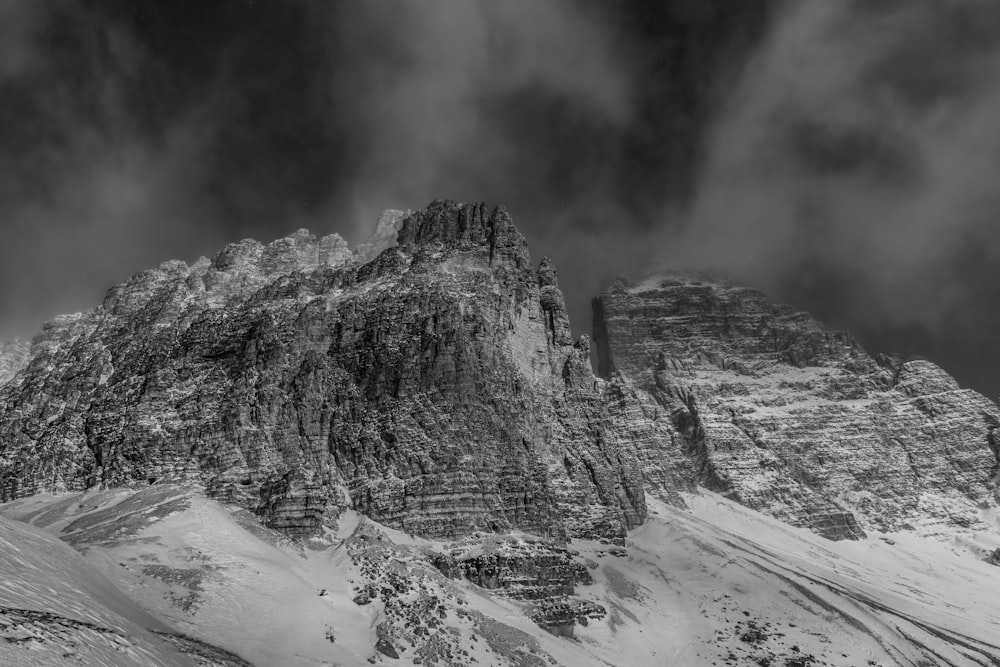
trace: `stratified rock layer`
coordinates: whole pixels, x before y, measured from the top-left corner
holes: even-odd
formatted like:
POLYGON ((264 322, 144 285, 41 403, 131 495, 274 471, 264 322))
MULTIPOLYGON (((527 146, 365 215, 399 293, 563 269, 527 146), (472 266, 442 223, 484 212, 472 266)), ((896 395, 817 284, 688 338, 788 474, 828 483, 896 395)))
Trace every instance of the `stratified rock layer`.
POLYGON ((517 529, 559 542, 566 536, 621 540, 645 518, 645 492, 682 506, 682 493, 701 483, 783 520, 834 538, 860 537, 866 528, 939 532, 980 525, 981 508, 993 505, 1000 409, 928 362, 869 357, 849 334, 827 331, 808 315, 774 303, 758 291, 683 278, 620 282, 595 301, 595 337, 601 378, 591 372, 589 338, 573 339, 556 269, 546 258, 535 269, 523 239, 502 207, 439 201, 419 212, 383 214, 376 237, 353 253, 338 235, 318 238, 303 230, 267 245, 244 240, 192 265, 170 261, 111 289, 100 308, 52 321, 32 342, 31 357, 6 355, 13 376, 0 386, 0 501, 48 491, 180 481, 256 512, 266 524, 298 538, 316 535, 348 504, 389 527, 440 538, 517 529))
MULTIPOLYGON (((994 487, 997 470, 996 430, 1000 422, 1000 411, 994 403, 973 391, 961 389, 953 379, 932 363, 869 356, 848 333, 828 331, 806 314, 775 303, 756 290, 683 278, 653 278, 640 283, 620 281, 595 301, 595 333, 601 374, 627 376, 667 412, 701 484, 726 493, 744 504, 832 538, 858 538, 866 527, 882 530, 917 528, 930 533, 980 525, 980 509, 995 504, 994 487)), ((652 474, 670 475, 654 465, 652 474)))
POLYGON ((437 202, 413 215, 388 214, 380 225, 381 233, 358 257, 335 235, 318 239, 304 230, 266 246, 251 240, 229 245, 210 261, 166 263, 110 290, 101 308, 54 322, 35 340, 35 354, 21 378, 0 390, 0 499, 6 500, 44 491, 182 480, 203 485, 212 496, 251 508, 269 525, 296 536, 313 535, 348 502, 383 524, 426 536, 456 536, 474 531, 517 528, 543 535, 621 538, 645 517, 642 462, 629 443, 632 431, 648 435, 656 430, 634 392, 598 381, 590 371, 588 339, 573 342, 555 270, 546 260, 537 271, 530 263, 526 243, 503 208, 437 202), (383 238, 398 228, 397 245, 383 238))
POLYGON ((451 545, 446 553, 433 553, 431 560, 442 573, 451 578, 464 578, 485 589, 497 591, 510 598, 521 600, 537 600, 572 595, 577 584, 592 584, 593 580, 586 567, 574 559, 574 552, 542 541, 526 541, 522 539, 511 539, 499 541, 481 535, 469 543, 451 545))

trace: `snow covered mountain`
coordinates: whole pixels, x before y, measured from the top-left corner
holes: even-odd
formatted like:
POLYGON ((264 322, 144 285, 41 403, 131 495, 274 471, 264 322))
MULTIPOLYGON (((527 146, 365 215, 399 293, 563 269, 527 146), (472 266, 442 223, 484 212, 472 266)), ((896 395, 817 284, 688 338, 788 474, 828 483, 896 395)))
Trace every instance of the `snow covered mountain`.
POLYGON ((33 341, 31 357, 0 384, 0 500, 9 572, 0 590, 12 664, 128 664, 352 664, 386 661, 402 664, 619 665, 1000 664, 992 638, 991 554, 1000 543, 996 517, 998 407, 927 362, 870 356, 851 338, 745 287, 681 277, 622 280, 595 300, 596 376, 590 366, 590 338, 573 339, 555 266, 531 263, 526 243, 503 208, 438 200, 420 212, 384 214, 375 239, 353 251, 336 235, 318 238, 304 231, 267 245, 245 240, 195 264, 168 262, 111 289, 101 307, 53 322, 33 341), (51 571, 60 571, 60 588, 45 587, 51 571))

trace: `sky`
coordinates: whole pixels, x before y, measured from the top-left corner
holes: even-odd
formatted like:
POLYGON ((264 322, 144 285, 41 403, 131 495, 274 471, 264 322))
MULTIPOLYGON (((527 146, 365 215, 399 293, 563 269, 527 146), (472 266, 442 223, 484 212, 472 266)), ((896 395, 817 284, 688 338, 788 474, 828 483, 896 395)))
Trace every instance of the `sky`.
POLYGON ((1000 286, 994 182, 1000 166, 1000 10, 992 0, 546 0, 157 0, 0 0, 0 338, 32 335, 47 318, 98 304, 109 286, 172 257, 192 261, 242 237, 268 241, 304 227, 362 242, 384 208, 419 208, 437 197, 506 204, 538 259, 547 254, 558 266, 576 334, 590 332, 589 300, 621 274, 639 276, 651 267, 716 272, 764 289, 836 327, 853 330, 869 350, 924 356, 942 365, 968 386, 1000 396, 997 299, 1000 286))

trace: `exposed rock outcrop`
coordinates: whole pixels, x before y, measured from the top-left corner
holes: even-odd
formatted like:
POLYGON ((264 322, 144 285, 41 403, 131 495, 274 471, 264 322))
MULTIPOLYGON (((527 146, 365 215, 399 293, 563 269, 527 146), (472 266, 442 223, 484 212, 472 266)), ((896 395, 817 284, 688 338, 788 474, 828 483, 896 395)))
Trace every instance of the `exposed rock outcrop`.
POLYGON ((577 553, 541 540, 528 540, 516 538, 497 539, 487 535, 475 535, 465 542, 450 545, 444 553, 431 553, 428 558, 444 575, 456 579, 465 579, 483 588, 515 600, 528 601, 530 605, 526 612, 529 618, 548 632, 561 636, 573 636, 575 625, 587 625, 591 620, 604 618, 608 610, 593 601, 574 597, 577 585, 593 585, 593 579, 586 566, 575 558, 577 553))
POLYGON ((591 601, 566 597, 559 598, 548 598, 542 601, 529 612, 529 617, 542 628, 555 635, 571 637, 574 635, 573 629, 577 625, 587 626, 591 620, 603 619, 608 612, 605 608, 591 601))
MULTIPOLYGON (((951 377, 930 362, 870 357, 849 334, 828 331, 806 314, 775 303, 757 290, 684 278, 653 278, 640 283, 620 281, 595 301, 595 330, 602 374, 625 374, 667 412, 696 471, 698 482, 795 525, 805 526, 833 539, 859 537, 867 526, 881 530, 917 528, 930 533, 980 525, 980 508, 995 504, 994 488, 997 471, 996 429, 1000 423, 1000 411, 994 403, 973 391, 961 389, 951 377)), ((675 473, 676 467, 647 466, 647 479, 675 473)))
POLYGON ((165 263, 110 290, 101 308, 48 325, 20 382, 0 392, 0 498, 6 500, 42 491, 180 480, 201 485, 214 497, 252 509, 269 525, 297 536, 315 534, 348 502, 383 524, 423 535, 441 537, 514 528, 561 539, 563 535, 620 539, 645 516, 641 463, 616 426, 647 409, 624 389, 609 389, 590 373, 588 340, 572 341, 554 266, 532 267, 525 242, 502 207, 441 201, 408 216, 390 214, 381 221, 382 234, 364 252, 387 246, 369 261, 352 253, 337 235, 317 239, 304 230, 266 246, 251 240, 229 245, 210 261, 165 263), (383 238, 398 227, 396 246, 383 238), (606 392, 617 396, 607 408, 606 392))
POLYGON ((480 534, 469 542, 451 545, 446 553, 432 554, 431 561, 442 573, 452 578, 464 578, 483 588, 496 591, 512 599, 525 600, 536 600, 573 594, 577 584, 586 585, 592 583, 592 578, 586 567, 574 559, 572 551, 541 541, 526 541, 522 539, 497 540, 480 534))

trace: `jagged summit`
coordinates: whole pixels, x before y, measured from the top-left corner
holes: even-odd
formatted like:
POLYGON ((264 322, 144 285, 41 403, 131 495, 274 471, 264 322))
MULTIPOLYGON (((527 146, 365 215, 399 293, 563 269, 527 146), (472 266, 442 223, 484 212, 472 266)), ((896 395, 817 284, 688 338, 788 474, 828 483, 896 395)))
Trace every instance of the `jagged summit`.
POLYGON ((849 332, 828 330, 810 315, 774 301, 764 292, 723 278, 700 275, 665 274, 649 276, 639 281, 620 278, 593 302, 597 320, 600 374, 605 377, 617 369, 636 374, 654 363, 658 357, 696 356, 699 352, 714 358, 730 356, 734 362, 755 365, 783 362, 798 367, 819 365, 856 353, 864 354, 861 346, 849 332), (636 304, 643 304, 643 317, 638 320, 629 319, 630 345, 612 350, 606 328, 609 322, 621 323, 622 312, 605 312, 606 308, 636 310, 636 304))
POLYGON ((393 247, 412 255, 432 247, 460 250, 485 249, 492 263, 495 255, 507 259, 520 269, 529 265, 527 243, 517 230, 505 208, 498 206, 490 210, 485 203, 465 204, 450 200, 437 200, 418 212, 387 209, 380 217, 374 236, 352 251, 339 233, 317 236, 305 228, 266 244, 250 238, 229 244, 209 259, 203 257, 190 266, 179 260, 166 261, 157 268, 140 272, 125 282, 110 289, 103 304, 104 310, 121 313, 133 310, 144 295, 173 280, 184 279, 215 308, 224 305, 230 297, 238 297, 250 290, 262 287, 280 277, 298 272, 309 273, 323 269, 358 268, 376 259, 381 252, 393 247))
POLYGON ((504 207, 498 206, 490 210, 484 202, 466 204, 452 200, 435 200, 428 207, 405 218, 402 222, 399 240, 401 246, 435 243, 458 247, 482 245, 489 242, 498 229, 502 230, 512 225, 509 215, 504 207))

